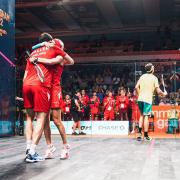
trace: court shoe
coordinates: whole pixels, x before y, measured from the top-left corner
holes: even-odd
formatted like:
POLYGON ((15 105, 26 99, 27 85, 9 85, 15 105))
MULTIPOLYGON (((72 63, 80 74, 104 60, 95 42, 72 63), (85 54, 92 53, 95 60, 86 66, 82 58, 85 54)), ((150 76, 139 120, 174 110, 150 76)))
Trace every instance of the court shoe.
POLYGON ((80 135, 78 133, 74 132, 73 131, 72 135, 80 135))
POLYGON ((143 140, 147 141, 151 141, 153 139, 151 137, 147 136, 143 138, 145 139, 143 140))
POLYGON ((86 133, 82 132, 80 132, 79 135, 86 135, 86 133))
POLYGON ((138 133, 137 140, 137 141, 141 141, 142 139, 142 133, 138 133))
POLYGON ((62 160, 68 159, 69 157, 70 145, 68 144, 66 145, 64 145, 61 151, 60 158, 62 160))
POLYGON ((44 158, 40 156, 36 153, 34 155, 28 154, 26 157, 25 161, 31 163, 37 162, 44 161, 44 158))
POLYGON ((47 149, 45 155, 45 159, 53 159, 54 157, 54 153, 56 150, 56 148, 53 144, 51 147, 47 149))

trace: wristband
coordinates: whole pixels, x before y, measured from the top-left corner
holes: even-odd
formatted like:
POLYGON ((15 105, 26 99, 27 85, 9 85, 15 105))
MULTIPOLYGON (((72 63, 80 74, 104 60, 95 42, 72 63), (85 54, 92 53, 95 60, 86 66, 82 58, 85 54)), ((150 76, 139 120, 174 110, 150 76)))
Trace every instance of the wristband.
POLYGON ((39 43, 37 44, 33 46, 32 45, 32 50, 34 50, 43 46, 43 43, 39 43))

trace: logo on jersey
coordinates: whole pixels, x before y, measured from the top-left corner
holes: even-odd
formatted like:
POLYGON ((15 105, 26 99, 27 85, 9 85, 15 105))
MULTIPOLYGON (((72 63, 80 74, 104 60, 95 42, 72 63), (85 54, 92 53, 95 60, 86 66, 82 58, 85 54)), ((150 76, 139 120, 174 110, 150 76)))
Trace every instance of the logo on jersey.
POLYGON ((42 47, 35 50, 31 53, 31 56, 35 56, 36 57, 37 56, 46 54, 46 53, 49 48, 45 46, 42 47))

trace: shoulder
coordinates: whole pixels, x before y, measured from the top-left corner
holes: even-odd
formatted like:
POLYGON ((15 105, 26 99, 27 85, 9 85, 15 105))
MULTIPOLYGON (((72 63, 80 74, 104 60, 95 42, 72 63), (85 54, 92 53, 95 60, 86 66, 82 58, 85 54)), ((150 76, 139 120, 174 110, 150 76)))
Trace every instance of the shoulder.
POLYGON ((159 79, 153 74, 152 73, 152 78, 156 81, 159 79))

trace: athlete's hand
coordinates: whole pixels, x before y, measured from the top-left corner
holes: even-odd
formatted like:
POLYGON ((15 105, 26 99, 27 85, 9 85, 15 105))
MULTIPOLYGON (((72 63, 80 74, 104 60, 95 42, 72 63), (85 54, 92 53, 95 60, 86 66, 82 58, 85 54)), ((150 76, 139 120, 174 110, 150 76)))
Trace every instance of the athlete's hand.
POLYGON ((33 63, 38 59, 35 57, 30 57, 29 60, 32 64, 33 63))
POLYGON ((32 64, 34 62, 36 58, 34 57, 30 57, 29 60, 32 64))

